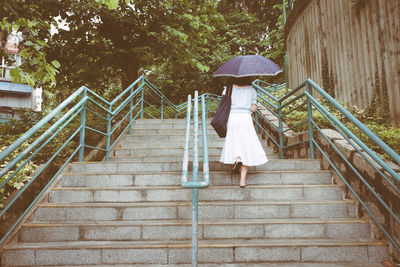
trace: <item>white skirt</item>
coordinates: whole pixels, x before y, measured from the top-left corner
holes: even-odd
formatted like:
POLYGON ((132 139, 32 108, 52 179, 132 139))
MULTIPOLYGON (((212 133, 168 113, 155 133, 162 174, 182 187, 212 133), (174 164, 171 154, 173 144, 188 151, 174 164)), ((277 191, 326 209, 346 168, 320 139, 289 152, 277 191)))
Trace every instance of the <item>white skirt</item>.
POLYGON ((268 160, 254 128, 252 121, 251 113, 230 113, 229 119, 227 125, 227 133, 220 160, 220 162, 227 164, 234 164, 239 156, 244 166, 255 166, 265 164, 268 160))

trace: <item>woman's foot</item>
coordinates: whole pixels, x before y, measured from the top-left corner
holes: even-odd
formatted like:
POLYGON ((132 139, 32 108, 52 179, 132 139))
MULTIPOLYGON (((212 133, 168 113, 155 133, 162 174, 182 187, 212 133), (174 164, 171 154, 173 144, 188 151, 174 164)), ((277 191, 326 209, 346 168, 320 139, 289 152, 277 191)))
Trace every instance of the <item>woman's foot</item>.
POLYGON ((247 186, 246 181, 246 177, 248 170, 248 166, 242 165, 240 169, 241 176, 240 179, 240 186, 241 188, 245 188, 247 186))
POLYGON ((239 173, 242 165, 242 163, 239 159, 238 161, 236 161, 233 167, 232 172, 232 173, 237 174, 239 173))

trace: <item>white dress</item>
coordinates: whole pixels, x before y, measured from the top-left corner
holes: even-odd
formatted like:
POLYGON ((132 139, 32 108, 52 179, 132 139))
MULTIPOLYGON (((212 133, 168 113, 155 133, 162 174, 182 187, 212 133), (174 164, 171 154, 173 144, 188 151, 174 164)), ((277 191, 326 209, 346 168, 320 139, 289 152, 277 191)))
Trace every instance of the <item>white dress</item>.
MULTIPOLYGON (((233 87, 231 99, 232 100, 231 109, 227 125, 227 132, 221 156, 220 161, 226 164, 234 164, 239 156, 244 166, 255 166, 265 164, 268 160, 254 128, 251 113, 251 105, 257 103, 257 95, 256 90, 250 86, 248 87, 233 87)), ((225 89, 223 93, 225 95, 225 89)))

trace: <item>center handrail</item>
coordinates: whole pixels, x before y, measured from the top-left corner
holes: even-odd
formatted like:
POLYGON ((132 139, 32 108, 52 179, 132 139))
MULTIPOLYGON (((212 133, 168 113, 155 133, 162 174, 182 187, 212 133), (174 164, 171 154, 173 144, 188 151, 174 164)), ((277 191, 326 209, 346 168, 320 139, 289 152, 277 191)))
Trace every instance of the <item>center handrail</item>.
POLYGON ((199 157, 198 153, 199 139, 198 126, 199 128, 198 117, 198 91, 195 91, 193 105, 193 147, 193 152, 192 173, 193 171, 192 181, 188 181, 189 165, 189 150, 190 136, 191 114, 191 104, 192 102, 190 93, 188 96, 186 123, 185 140, 183 161, 182 166, 182 171, 181 186, 184 188, 188 188, 192 189, 192 265, 193 267, 197 266, 198 250, 198 189, 208 187, 210 183, 207 135, 207 130, 206 119, 207 111, 205 100, 205 96, 209 97, 206 93, 201 95, 202 117, 202 137, 203 159, 203 181, 199 181, 198 174, 199 176, 199 157))
POLYGON ((188 181, 189 153, 190 134, 191 116, 191 94, 188 95, 186 124, 185 139, 183 162, 182 173, 181 186, 185 188, 204 188, 209 186, 210 179, 209 172, 208 148, 206 127, 206 115, 205 94, 201 95, 202 117, 202 131, 203 165, 203 181, 198 181, 198 164, 199 160, 198 151, 198 91, 195 91, 193 114, 194 135, 193 136, 194 140, 193 145, 193 181, 188 181))

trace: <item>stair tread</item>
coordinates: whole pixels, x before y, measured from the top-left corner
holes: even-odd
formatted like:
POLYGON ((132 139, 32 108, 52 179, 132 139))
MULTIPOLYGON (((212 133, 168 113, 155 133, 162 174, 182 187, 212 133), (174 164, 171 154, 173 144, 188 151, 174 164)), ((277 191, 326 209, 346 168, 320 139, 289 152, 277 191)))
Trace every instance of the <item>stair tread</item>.
MULTIPOLYGON (((128 134, 123 137, 127 137, 144 136, 152 136, 156 137, 161 136, 172 136, 169 134, 162 134, 164 133, 156 134, 152 133, 146 134, 136 133, 138 134, 132 134, 130 135, 128 134)), ((218 137, 218 140, 225 140, 225 138, 222 138, 220 137, 216 134, 212 134, 213 137, 218 137)), ((183 130, 183 134, 174 134, 174 136, 182 136, 184 139, 185 135, 185 133, 183 130)), ((160 129, 180 129, 178 128, 157 128, 160 129)), ((150 128, 141 128, 144 129, 152 129, 150 128)), ((209 136, 209 135, 210 134, 206 135, 209 136)), ((139 128, 134 128, 137 129, 139 128)))
MULTIPOLYGON (((298 247, 321 246, 387 246, 386 242, 369 239, 215 239, 213 240, 199 240, 199 248, 221 248, 228 247, 264 247, 268 246, 273 247, 290 247, 294 246, 298 247)), ((168 241, 73 241, 65 242, 11 243, 4 247, 3 250, 34 249, 40 250, 49 249, 61 249, 110 248, 120 248, 124 249, 135 248, 192 248, 191 240, 172 240, 168 241)))
MULTIPOLYGON (((110 156, 110 161, 117 160, 118 160, 118 162, 128 161, 145 163, 157 162, 162 163, 169 162, 178 163, 182 163, 182 158, 184 158, 180 155, 172 156, 174 155, 153 155, 149 156, 137 155, 127 155, 125 156, 110 156), (152 160, 153 158, 157 159, 158 158, 172 158, 174 159, 165 159, 162 161, 152 160)), ((210 160, 215 158, 220 157, 220 154, 208 154, 209 159, 209 162, 217 162, 214 160, 210 160)), ((270 161, 274 156, 278 158, 279 154, 280 153, 265 153, 267 157, 270 161)), ((203 162, 203 159, 201 155, 199 155, 199 162, 203 162)), ((189 162, 193 162, 193 158, 189 158, 189 162)))
MULTIPOLYGON (((199 225, 217 225, 258 224, 325 224, 362 223, 368 223, 368 221, 364 219, 346 218, 325 218, 321 219, 317 218, 286 218, 282 219, 235 219, 213 220, 199 220, 199 225)), ((178 225, 192 225, 192 220, 143 220, 141 221, 46 221, 32 222, 23 224, 24 227, 39 227, 50 226, 54 227, 59 226, 114 226, 124 226, 147 225, 157 226, 178 225)))
MULTIPOLYGON (((255 174, 260 174, 265 173, 263 174, 274 173, 331 173, 331 171, 327 170, 306 169, 302 170, 295 170, 289 169, 287 170, 250 170, 248 171, 248 175, 255 174)), ((180 175, 183 173, 180 171, 161 171, 156 173, 158 175, 167 174, 180 175)), ((81 173, 77 172, 75 173, 69 172, 62 175, 94 175, 98 176, 100 174, 98 173, 89 173, 91 172, 85 173, 81 173)), ((231 171, 227 170, 225 171, 210 171, 210 174, 218 175, 219 174, 231 174, 231 171)), ((102 174, 107 175, 125 175, 127 174, 132 175, 132 173, 131 172, 127 173, 121 172, 116 173, 110 172, 109 173, 105 172, 102 174)), ((134 173, 136 174, 134 175, 139 175, 146 174, 144 175, 152 174, 155 172, 149 171, 139 171, 134 173)), ((199 170, 199 174, 203 174, 202 170, 199 170)))
MULTIPOLYGON (((289 263, 268 263, 268 267, 319 267, 323 266, 324 267, 382 267, 382 264, 377 265, 376 263, 372 263, 340 262, 333 263, 319 262, 314 262, 308 263, 310 262, 304 263, 291 262, 289 263)), ((266 267, 265 263, 237 263, 218 265, 206 263, 207 264, 200 263, 196 266, 203 267, 213 267, 217 266, 230 267, 266 267)), ((134 267, 162 267, 171 266, 170 264, 135 264, 134 267)), ((90 265, 90 266, 113 267, 132 267, 132 264, 124 264, 112 265, 103 264, 99 265, 90 265)), ((192 267, 192 264, 174 264, 175 267, 192 267)), ((86 267, 89 265, 74 265, 74 267, 86 267)), ((71 267, 67 265, 56 265, 59 267, 71 267)))
MULTIPOLYGON (((136 156, 110 156, 110 158, 142 158, 147 156, 134 155, 136 156)), ((157 158, 174 157, 178 157, 183 158, 183 156, 181 155, 174 156, 170 155, 154 155, 150 156, 153 158, 157 158)), ((218 157, 222 155, 220 154, 208 153, 208 156, 211 157, 218 157)), ((268 155, 279 155, 279 153, 265 153, 267 156, 268 158, 268 155)), ((203 157, 199 157, 200 161, 203 157)), ((189 161, 193 160, 191 159, 193 158, 189 158, 189 161)))
MULTIPOLYGON (((85 191, 106 190, 112 191, 115 190, 123 190, 127 191, 132 190, 142 190, 147 189, 160 190, 177 189, 188 190, 183 188, 179 185, 170 185, 168 186, 134 186, 112 187, 98 187, 94 188, 76 187, 56 187, 52 190, 69 191, 73 190, 78 191, 85 191)), ((277 184, 275 185, 249 185, 245 188, 249 189, 253 188, 260 189, 283 188, 339 188, 342 186, 337 184, 321 185, 291 185, 285 185, 277 184)), ((207 188, 210 189, 229 189, 244 190, 236 185, 213 185, 207 188)))
MULTIPOLYGON (((288 162, 319 162, 319 160, 313 159, 269 159, 268 163, 269 162, 275 161, 288 162)), ((75 162, 72 164, 100 164, 100 163, 104 165, 109 164, 130 163, 135 163, 135 161, 129 161, 111 162, 112 161, 104 162, 87 162, 83 161, 81 162, 75 162)), ((153 161, 149 161, 145 163, 159 163, 161 162, 153 161)), ((219 161, 208 161, 211 162, 219 163, 223 164, 219 161)), ((173 162, 162 162, 165 163, 177 163, 172 161, 173 162)), ((144 163, 140 161, 139 161, 136 163, 144 163)), ((172 149, 170 148, 165 148, 168 149, 172 149)), ((163 148, 158 148, 161 149, 163 148)))
MULTIPOLYGON (((102 202, 76 203, 60 204, 42 203, 37 206, 42 207, 86 207, 90 206, 95 207, 130 207, 163 206, 192 206, 191 202, 187 201, 165 201, 163 202, 133 202, 129 203, 125 202, 114 202, 110 203, 106 202, 102 202)), ((256 200, 258 201, 209 201, 211 202, 203 201, 199 201, 199 206, 204 206, 208 205, 217 206, 228 206, 232 205, 236 206, 255 205, 292 205, 315 204, 353 204, 356 202, 353 200, 340 200, 318 201, 306 201, 302 200, 296 201, 262 201, 256 200)))

